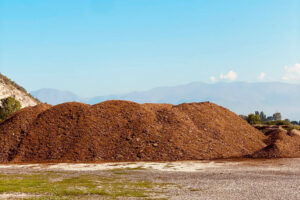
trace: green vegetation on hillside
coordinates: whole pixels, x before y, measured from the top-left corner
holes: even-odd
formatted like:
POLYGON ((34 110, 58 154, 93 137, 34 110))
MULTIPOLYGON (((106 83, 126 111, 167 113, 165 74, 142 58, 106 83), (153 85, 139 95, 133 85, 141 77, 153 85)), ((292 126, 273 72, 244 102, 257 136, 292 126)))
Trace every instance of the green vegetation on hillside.
POLYGON ((261 119, 259 115, 251 114, 249 114, 247 118, 248 123, 251 124, 260 124, 261 123, 261 119))
POLYGON ((19 101, 12 97, 6 97, 8 98, 1 99, 0 116, 0 121, 4 120, 10 116, 14 113, 20 110, 21 108, 21 103, 19 101))

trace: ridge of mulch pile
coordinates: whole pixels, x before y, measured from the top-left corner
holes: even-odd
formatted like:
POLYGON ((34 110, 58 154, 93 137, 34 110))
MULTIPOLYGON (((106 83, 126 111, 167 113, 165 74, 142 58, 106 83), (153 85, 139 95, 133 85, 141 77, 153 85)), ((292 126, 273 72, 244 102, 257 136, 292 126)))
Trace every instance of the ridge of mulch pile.
POLYGON ((162 104, 141 104, 125 101, 107 101, 92 106, 85 104, 72 102, 53 106, 43 104, 33 107, 25 108, 0 124, 0 162, 4 163, 11 162, 88 162, 115 161, 166 161, 211 159, 252 157, 271 157, 276 153, 276 156, 285 156, 290 155, 288 151, 283 154, 277 152, 265 151, 272 143, 282 152, 290 147, 282 145, 286 140, 280 140, 277 136, 272 140, 232 112, 215 104, 207 102, 203 103, 191 103, 178 105, 162 104))

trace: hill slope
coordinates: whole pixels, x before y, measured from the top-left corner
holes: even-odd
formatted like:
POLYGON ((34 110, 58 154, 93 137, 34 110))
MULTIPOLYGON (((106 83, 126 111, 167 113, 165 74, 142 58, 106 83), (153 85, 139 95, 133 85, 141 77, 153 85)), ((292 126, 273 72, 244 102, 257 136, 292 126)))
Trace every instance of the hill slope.
POLYGON ((30 94, 22 87, 17 84, 5 76, 0 73, 0 99, 2 99, 11 96, 15 97, 21 103, 22 107, 34 106, 40 103, 38 99, 36 99, 30 94))

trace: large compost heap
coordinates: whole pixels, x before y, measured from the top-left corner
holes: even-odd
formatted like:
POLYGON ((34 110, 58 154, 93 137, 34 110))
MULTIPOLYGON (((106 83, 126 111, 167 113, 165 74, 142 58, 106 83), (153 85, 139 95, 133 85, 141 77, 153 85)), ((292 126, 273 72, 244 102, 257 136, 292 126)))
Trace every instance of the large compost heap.
POLYGON ((224 108, 210 102, 198 103, 190 103, 177 105, 163 104, 141 104, 125 101, 108 101, 93 105, 72 102, 53 106, 43 104, 23 109, 0 124, 0 162, 5 163, 11 162, 15 163, 26 162, 91 162, 114 161, 163 161, 231 158, 254 157, 289 157, 300 156, 300 135, 289 135, 285 132, 264 134, 250 125, 234 113, 224 108))

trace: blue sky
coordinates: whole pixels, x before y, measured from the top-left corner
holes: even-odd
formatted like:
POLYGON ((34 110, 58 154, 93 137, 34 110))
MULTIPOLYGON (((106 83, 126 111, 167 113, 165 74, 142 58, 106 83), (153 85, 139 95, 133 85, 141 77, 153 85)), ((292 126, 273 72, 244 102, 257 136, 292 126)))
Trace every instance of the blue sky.
POLYGON ((198 81, 206 82, 223 81, 283 81, 300 84, 300 0, 294 0, 209 0, 51 0, 0 0, 0 71, 22 85, 30 91, 42 88, 54 88, 72 91, 83 96, 105 95, 140 90, 146 90, 154 87, 178 85, 198 81))

